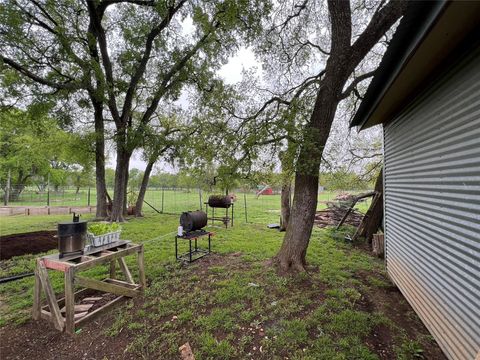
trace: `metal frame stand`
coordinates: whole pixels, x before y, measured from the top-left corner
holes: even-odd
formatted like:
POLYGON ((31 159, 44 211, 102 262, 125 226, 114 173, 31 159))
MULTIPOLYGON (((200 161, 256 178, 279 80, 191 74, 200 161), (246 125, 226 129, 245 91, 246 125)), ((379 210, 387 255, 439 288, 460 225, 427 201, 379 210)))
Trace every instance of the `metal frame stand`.
POLYGON ((182 236, 175 235, 175 252, 176 260, 190 263, 199 259, 211 253, 211 237, 213 234, 212 232, 202 231, 196 231, 191 233, 187 233, 182 236), (179 255, 178 252, 178 239, 187 240, 189 241, 189 251, 183 254, 179 255), (197 239, 208 235, 208 249, 203 249, 198 247, 197 239), (194 242, 194 247, 192 250, 192 239, 194 242))
MULTIPOLYGON (((207 220, 211 220, 211 223, 213 226, 215 221, 220 221, 224 224, 225 228, 228 228, 228 224, 231 223, 231 227, 233 227, 234 221, 234 203, 232 203, 230 207, 231 209, 231 216, 230 218, 229 213, 228 214, 229 208, 225 208, 226 214, 225 212, 225 217, 215 217, 215 209, 214 207, 210 207, 212 210, 212 216, 207 220)), ((205 202, 207 216, 209 207, 208 202, 205 202)))

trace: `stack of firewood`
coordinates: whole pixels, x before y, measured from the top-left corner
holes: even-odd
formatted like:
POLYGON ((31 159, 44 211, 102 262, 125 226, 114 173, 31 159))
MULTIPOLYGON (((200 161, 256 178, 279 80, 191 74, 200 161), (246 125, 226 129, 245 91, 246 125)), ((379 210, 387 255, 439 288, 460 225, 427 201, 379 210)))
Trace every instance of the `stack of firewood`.
MULTIPOLYGON (((317 226, 321 227, 332 226, 336 226, 341 220, 347 211, 349 206, 343 206, 332 203, 328 203, 327 209, 323 210, 317 211, 314 222, 317 226)), ((361 222, 363 218, 363 214, 355 210, 352 210, 343 224, 353 225, 352 226, 358 227, 361 222)))
POLYGON ((350 202, 354 200, 355 197, 356 196, 346 192, 340 192, 334 199, 334 200, 344 202, 350 202))

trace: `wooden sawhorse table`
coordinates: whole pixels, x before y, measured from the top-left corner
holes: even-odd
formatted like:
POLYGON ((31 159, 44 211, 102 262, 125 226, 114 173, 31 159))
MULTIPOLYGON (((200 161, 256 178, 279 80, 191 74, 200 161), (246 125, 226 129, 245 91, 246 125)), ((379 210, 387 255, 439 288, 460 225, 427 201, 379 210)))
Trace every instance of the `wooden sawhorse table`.
POLYGON ((141 294, 146 286, 144 266, 144 253, 143 244, 135 244, 125 240, 121 240, 100 247, 92 248, 81 255, 76 255, 60 258, 58 253, 38 258, 36 262, 35 275, 35 283, 33 305, 33 318, 37 320, 43 318, 53 323, 56 329, 61 331, 65 330, 67 334, 75 334, 76 328, 102 313, 127 296, 131 298, 141 294), (75 296, 85 292, 90 289, 115 294, 116 298, 89 313, 75 314, 76 306, 81 308, 81 305, 75 305, 75 296), (100 265, 110 263, 110 277, 102 281, 91 279, 76 275, 81 271, 100 265), (64 298, 57 300, 48 275, 47 269, 59 271, 64 273, 64 298), (139 284, 135 283, 123 257, 137 253, 137 257, 139 276, 139 284), (116 263, 117 261, 126 281, 116 279, 116 263), (41 306, 42 289, 46 297, 47 305, 41 306), (75 284, 85 288, 74 293, 75 284), (65 306, 65 316, 62 316, 61 307, 65 306))

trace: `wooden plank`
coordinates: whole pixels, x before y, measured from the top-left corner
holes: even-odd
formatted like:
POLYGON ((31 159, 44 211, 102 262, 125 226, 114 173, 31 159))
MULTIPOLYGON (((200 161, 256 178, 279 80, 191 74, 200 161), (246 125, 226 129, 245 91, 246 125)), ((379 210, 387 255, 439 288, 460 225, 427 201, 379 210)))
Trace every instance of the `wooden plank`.
POLYGON ((76 327, 80 327, 86 323, 92 320, 102 314, 106 312, 116 304, 129 298, 124 296, 119 296, 114 299, 101 307, 89 313, 82 318, 77 321, 76 322, 76 327))
POLYGON ((59 253, 48 255, 42 257, 43 260, 63 261, 69 261, 78 258, 82 256, 87 256, 107 250, 129 245, 138 246, 137 244, 133 244, 128 240, 121 240, 116 242, 105 245, 98 247, 94 247, 89 250, 82 255, 73 255, 62 258, 59 257, 59 253))
POLYGON ((146 280, 144 266, 144 253, 143 244, 140 244, 140 250, 137 255, 138 264, 139 278, 139 282, 141 286, 141 289, 143 292, 146 286, 146 280))
POLYGON ((106 292, 112 293, 118 295, 122 295, 130 297, 134 297, 138 295, 139 292, 136 290, 130 289, 123 286, 116 285, 102 281, 100 281, 78 276, 75 279, 75 283, 81 286, 101 291, 106 292))
MULTIPOLYGON (((76 313, 74 316, 74 320, 76 321, 82 318, 87 315, 88 312, 79 312, 81 313, 76 313)), ((74 323, 74 327, 75 329, 75 325, 74 323)))
MULTIPOLYGON (((94 290, 86 288, 79 290, 74 293, 75 297, 83 293, 88 292, 94 292, 94 290)), ((59 308, 64 307, 65 303, 65 299, 64 297, 57 300, 57 301, 59 308)), ((45 310, 48 308, 48 305, 45 305, 41 308, 45 310)))
POLYGON ((64 278, 65 280, 65 329, 68 334, 73 335, 75 332, 75 322, 74 318, 75 314, 75 310, 74 281, 74 269, 70 267, 65 274, 64 278))
POLYGON ((46 258, 44 258, 43 261, 44 264, 47 269, 58 270, 56 271, 66 272, 68 268, 69 268, 74 265, 73 264, 58 260, 54 260, 46 258))
POLYGON ((75 265, 76 271, 85 270, 91 268, 100 264, 126 256, 140 251, 141 247, 140 245, 135 245, 124 249, 122 249, 116 252, 84 262, 75 265))
POLYGON ((102 297, 89 297, 82 299, 82 302, 94 302, 102 300, 102 297))
MULTIPOLYGON (((74 305, 74 314, 88 311, 94 304, 92 303, 88 303, 90 304, 78 304, 74 305)), ((65 313, 66 311, 66 307, 64 307, 61 309, 61 313, 65 313)))
POLYGON ((138 284, 133 283, 127 283, 127 282, 116 279, 106 279, 103 281, 110 283, 126 287, 131 289, 135 289, 135 290, 140 288, 142 287, 138 284))
POLYGON ((61 315, 59 307, 57 303, 55 295, 49 279, 47 271, 41 259, 37 259, 37 267, 40 280, 44 291, 46 296, 47 303, 49 307, 53 322, 56 329, 62 331, 64 324, 63 318, 61 315))
POLYGON ((128 283, 133 284, 134 282, 133 278, 129 269, 126 263, 124 258, 119 258, 117 259, 123 274, 124 274, 125 278, 128 283))
POLYGON ((42 309, 40 313, 41 320, 42 319, 47 320, 49 322, 53 322, 52 316, 50 312, 47 311, 42 309))
POLYGON ((40 319, 41 315, 41 281, 39 277, 37 268, 35 268, 35 278, 34 291, 33 306, 32 313, 33 319, 38 320, 40 319))

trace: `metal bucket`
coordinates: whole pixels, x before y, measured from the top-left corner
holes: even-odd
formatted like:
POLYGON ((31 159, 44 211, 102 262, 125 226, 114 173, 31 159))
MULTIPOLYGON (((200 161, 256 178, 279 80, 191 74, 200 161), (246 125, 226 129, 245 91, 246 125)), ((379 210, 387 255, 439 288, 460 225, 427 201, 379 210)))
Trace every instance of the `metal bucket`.
POLYGON ((77 222, 66 222, 58 223, 57 230, 58 244, 58 248, 60 253, 60 257, 70 254, 83 252, 86 243, 87 235, 87 221, 79 221, 77 222))

